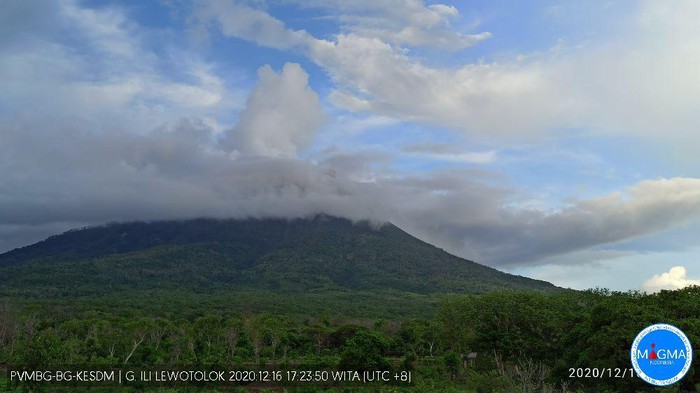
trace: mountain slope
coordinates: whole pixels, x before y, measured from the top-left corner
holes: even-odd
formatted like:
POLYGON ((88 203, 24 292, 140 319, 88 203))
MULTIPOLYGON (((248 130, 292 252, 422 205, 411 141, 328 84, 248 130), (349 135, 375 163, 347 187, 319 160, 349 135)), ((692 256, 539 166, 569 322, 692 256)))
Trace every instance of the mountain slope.
POLYGON ((237 220, 221 220, 201 219, 185 221, 140 222, 115 224, 69 231, 35 244, 0 255, 0 276, 5 277, 2 287, 23 291, 39 288, 68 295, 81 290, 171 289, 200 291, 212 289, 294 291, 348 290, 365 291, 390 289, 416 293, 483 292, 500 289, 554 291, 557 287, 545 282, 507 274, 455 256, 419 240, 390 224, 375 229, 367 222, 353 223, 344 219, 325 216, 307 220, 259 219, 237 220))

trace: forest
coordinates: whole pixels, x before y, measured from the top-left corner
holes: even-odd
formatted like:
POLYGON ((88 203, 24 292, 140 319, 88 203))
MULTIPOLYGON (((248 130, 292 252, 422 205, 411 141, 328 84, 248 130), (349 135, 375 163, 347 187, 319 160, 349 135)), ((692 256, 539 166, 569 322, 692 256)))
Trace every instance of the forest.
POLYGON ((147 383, 119 386, 118 391, 130 392, 321 391, 504 392, 695 392, 700 390, 700 365, 696 360, 685 378, 668 388, 656 388, 630 375, 629 349, 636 334, 650 324, 664 322, 681 328, 693 344, 700 342, 700 286, 651 294, 602 290, 566 291, 557 293, 502 291, 476 295, 444 295, 429 316, 392 318, 390 314, 372 319, 345 317, 340 314, 311 315, 295 312, 255 313, 229 313, 203 306, 198 313, 182 316, 173 305, 147 311, 126 307, 110 311, 59 307, 44 303, 14 303, 11 298, 0 299, 0 362, 4 374, 0 380, 0 392, 112 392, 117 388, 93 383, 58 384, 54 383, 10 383, 8 371, 77 368, 108 370, 126 369, 201 370, 260 370, 268 372, 349 370, 386 371, 411 374, 411 382, 358 384, 316 380, 286 384, 249 381, 231 384, 159 384, 147 383))

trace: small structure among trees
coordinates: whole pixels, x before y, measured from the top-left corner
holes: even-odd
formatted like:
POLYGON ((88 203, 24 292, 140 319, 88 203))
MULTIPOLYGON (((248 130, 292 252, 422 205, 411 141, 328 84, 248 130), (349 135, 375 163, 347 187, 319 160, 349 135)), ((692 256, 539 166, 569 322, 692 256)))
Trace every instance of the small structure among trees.
POLYGON ((475 364, 477 356, 477 352, 471 352, 469 353, 463 357, 463 364, 464 368, 471 367, 473 367, 475 364))

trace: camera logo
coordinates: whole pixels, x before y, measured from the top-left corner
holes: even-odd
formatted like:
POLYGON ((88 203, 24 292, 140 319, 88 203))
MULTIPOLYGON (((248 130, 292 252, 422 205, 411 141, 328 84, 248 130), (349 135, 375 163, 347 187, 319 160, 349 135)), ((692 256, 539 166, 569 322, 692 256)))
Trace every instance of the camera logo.
POLYGON ((631 348, 631 361, 635 371, 640 378, 649 383, 656 386, 665 386, 673 384, 683 378, 690 368, 692 360, 692 348, 687 337, 681 330, 674 326, 666 324, 655 324, 643 329, 636 337, 631 348))

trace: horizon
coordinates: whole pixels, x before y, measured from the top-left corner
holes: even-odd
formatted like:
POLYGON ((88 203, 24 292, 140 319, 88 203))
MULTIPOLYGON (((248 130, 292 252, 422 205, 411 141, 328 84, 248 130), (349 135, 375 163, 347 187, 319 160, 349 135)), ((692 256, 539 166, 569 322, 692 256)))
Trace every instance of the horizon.
POLYGON ((700 233, 700 162, 694 148, 699 140, 700 79, 695 69, 700 57, 700 3, 687 0, 662 3, 646 0, 632 3, 559 1, 438 3, 417 1, 258 1, 163 2, 62 0, 57 2, 11 1, 0 3, 0 78, 7 83, 0 93, 0 253, 31 244, 72 228, 138 220, 260 217, 298 218, 316 214, 390 222, 417 238, 457 256, 503 271, 576 289, 602 287, 617 291, 674 289, 700 284, 698 237, 700 233))

